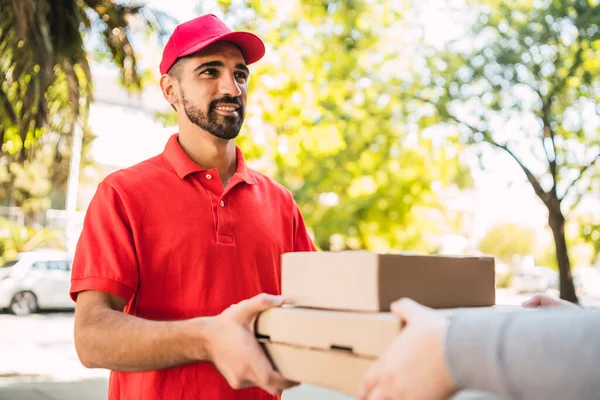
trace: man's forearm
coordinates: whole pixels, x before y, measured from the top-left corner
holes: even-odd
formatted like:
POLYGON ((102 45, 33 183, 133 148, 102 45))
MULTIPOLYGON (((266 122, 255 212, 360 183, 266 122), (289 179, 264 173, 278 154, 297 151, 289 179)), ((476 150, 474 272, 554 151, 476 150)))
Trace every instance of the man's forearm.
POLYGON ((510 313, 478 312, 455 316, 449 327, 446 343, 446 353, 451 374, 460 389, 474 389, 488 391, 507 398, 522 399, 581 399, 596 398, 600 392, 600 380, 596 377, 600 368, 600 342, 597 338, 600 331, 600 312, 581 310, 556 310, 515 311, 510 313))
POLYGON ((85 315, 76 315, 75 334, 75 344, 81 361, 87 368, 104 368, 117 371, 135 372, 162 369, 193 362, 204 360, 208 358, 205 347, 205 337, 206 327, 210 317, 181 321, 152 321, 125 314, 114 310, 100 307, 85 315))

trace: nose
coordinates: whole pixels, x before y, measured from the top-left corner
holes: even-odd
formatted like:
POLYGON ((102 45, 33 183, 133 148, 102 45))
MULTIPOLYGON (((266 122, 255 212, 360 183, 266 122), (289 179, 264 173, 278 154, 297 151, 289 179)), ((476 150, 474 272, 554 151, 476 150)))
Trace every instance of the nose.
POLYGON ((239 84, 236 80, 234 74, 224 74, 221 76, 219 90, 221 95, 227 95, 231 97, 235 97, 240 96, 242 92, 239 84))

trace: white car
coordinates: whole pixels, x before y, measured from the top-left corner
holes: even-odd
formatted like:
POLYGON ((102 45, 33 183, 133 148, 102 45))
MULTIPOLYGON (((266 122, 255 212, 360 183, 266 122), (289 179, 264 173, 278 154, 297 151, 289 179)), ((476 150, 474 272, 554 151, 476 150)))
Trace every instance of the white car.
POLYGON ((559 274, 550 268, 542 266, 537 266, 532 269, 520 272, 514 276, 512 284, 519 294, 527 293, 546 292, 552 289, 558 290, 559 284, 559 274))
POLYGON ((42 309, 74 309, 75 305, 69 296, 72 258, 68 253, 59 251, 34 251, 19 254, 17 259, 7 263, 0 268, 0 309, 7 309, 15 315, 27 315, 42 309))

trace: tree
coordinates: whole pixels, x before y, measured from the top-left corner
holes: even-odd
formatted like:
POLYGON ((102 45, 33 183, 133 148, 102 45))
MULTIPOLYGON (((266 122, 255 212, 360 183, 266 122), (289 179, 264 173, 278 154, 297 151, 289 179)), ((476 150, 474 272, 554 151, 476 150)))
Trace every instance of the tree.
POLYGON ((99 43, 95 48, 98 54, 111 60, 120 70, 122 83, 130 89, 140 88, 143 82, 137 67, 136 56, 130 40, 132 24, 139 20, 161 35, 167 34, 163 24, 169 20, 167 16, 139 5, 130 5, 123 2, 108 0, 0 0, 0 75, 2 79, 0 86, 0 168, 9 172, 3 174, 2 197, 9 204, 21 205, 31 197, 14 185, 21 168, 49 159, 47 178, 54 186, 64 186, 67 179, 73 133, 79 128, 83 130, 83 147, 87 149, 93 138, 87 123, 89 106, 92 99, 92 84, 88 53, 83 43, 91 37, 99 43), (39 154, 47 152, 50 147, 52 154, 39 154))
MULTIPOLYGON (((438 183, 441 187, 469 174, 456 158, 454 149, 418 135, 414 126, 409 126, 399 113, 401 109, 399 101, 386 93, 389 77, 379 71, 386 61, 397 55, 386 42, 400 26, 402 6, 393 2, 345 1, 307 1, 286 2, 260 1, 220 1, 226 20, 230 25, 255 31, 264 39, 268 48, 267 59, 252 67, 248 116, 238 142, 254 167, 271 176, 291 190, 314 234, 317 245, 323 250, 357 249, 397 249, 428 252, 435 250, 422 235, 436 229, 435 223, 419 211, 423 208, 440 206, 434 189, 438 183)), ((201 12, 216 12, 203 2, 201 12)))
POLYGON ((536 245, 535 232, 531 229, 522 227, 518 225, 510 223, 497 225, 488 231, 479 244, 479 248, 482 252, 496 256, 501 260, 507 263, 511 263, 516 255, 522 257, 528 255, 533 255, 535 251, 535 243, 536 245))
POLYGON ((19 253, 32 251, 39 248, 48 248, 65 249, 65 240, 61 233, 47 228, 36 229, 28 227, 0 218, 0 267, 4 262, 16 259, 19 253))
POLYGON ((560 275, 561 298, 577 302, 573 284, 565 231, 566 219, 582 197, 598 182, 600 150, 599 132, 593 121, 600 115, 600 4, 594 0, 497 1, 483 0, 469 2, 477 16, 467 37, 449 43, 445 51, 433 53, 423 50, 426 68, 416 73, 417 79, 396 82, 408 101, 430 108, 430 123, 441 123, 454 126, 464 142, 474 146, 487 145, 498 150, 517 163, 536 194, 548 210, 548 222, 553 234, 560 275))

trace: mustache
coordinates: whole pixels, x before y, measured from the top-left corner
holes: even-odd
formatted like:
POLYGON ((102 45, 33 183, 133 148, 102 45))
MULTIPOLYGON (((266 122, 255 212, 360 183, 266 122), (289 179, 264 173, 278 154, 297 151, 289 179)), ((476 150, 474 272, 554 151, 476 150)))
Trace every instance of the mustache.
POLYGON ((243 107, 241 101, 239 97, 224 96, 223 98, 212 100, 209 105, 209 109, 211 110, 215 109, 218 104, 224 103, 235 104, 239 106, 242 111, 243 107))

